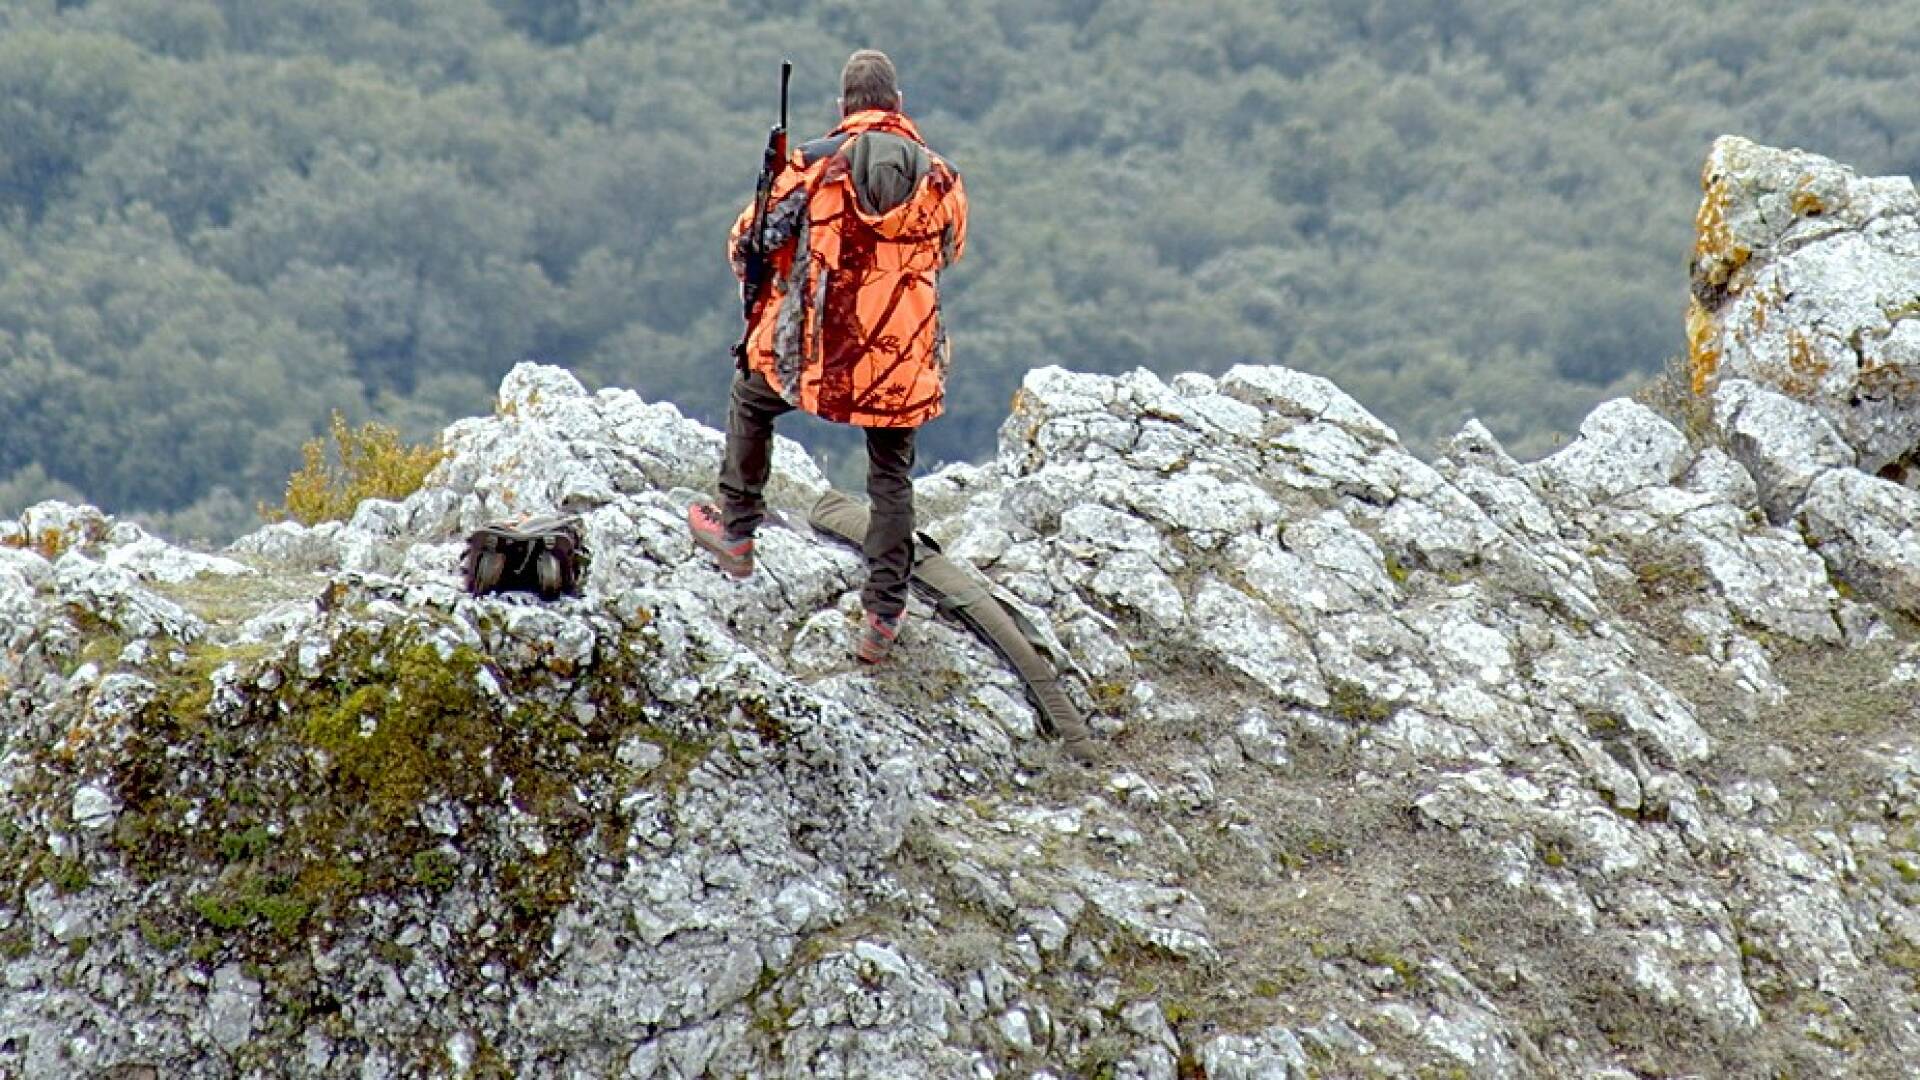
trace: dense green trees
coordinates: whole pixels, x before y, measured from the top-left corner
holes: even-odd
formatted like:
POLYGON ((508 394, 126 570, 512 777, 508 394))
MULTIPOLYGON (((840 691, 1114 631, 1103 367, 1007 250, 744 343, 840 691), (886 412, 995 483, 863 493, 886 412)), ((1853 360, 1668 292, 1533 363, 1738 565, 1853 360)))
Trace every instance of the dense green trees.
MULTIPOLYGON (((936 461, 985 453, 1022 371, 1047 362, 1094 370, 1216 370, 1247 360, 1285 363, 1330 375, 1417 442, 1442 437, 1477 415, 1523 454, 1545 452, 1593 402, 1645 378, 1678 346, 1698 163, 1712 137, 1726 130, 1828 153, 1873 172, 1920 173, 1920 9, 1891 0, 1849 5, 1736 0, 1705 6, 1638 0, 1288 0, 956 0, 876 6, 825 0, 801 14, 769 0, 285 0, 19 0, 0 10, 0 514, 42 495, 73 493, 189 531, 230 531, 277 488, 334 408, 424 437, 453 416, 482 411, 501 372, 530 355, 714 418, 738 321, 720 239, 750 184, 782 54, 797 59, 794 128, 809 135, 830 125, 838 62, 857 44, 886 48, 900 64, 911 113, 964 171, 976 206, 972 255, 948 280, 957 358, 950 415, 926 431, 923 455, 936 461)), ((852 444, 813 432, 832 457, 852 444)))

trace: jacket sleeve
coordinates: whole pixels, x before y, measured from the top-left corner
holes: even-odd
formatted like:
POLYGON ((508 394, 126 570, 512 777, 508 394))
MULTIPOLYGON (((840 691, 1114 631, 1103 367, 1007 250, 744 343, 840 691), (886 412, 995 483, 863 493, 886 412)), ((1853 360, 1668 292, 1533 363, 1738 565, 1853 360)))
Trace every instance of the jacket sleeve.
POLYGON ((746 275, 746 256, 743 246, 744 237, 750 228, 755 208, 751 199, 737 217, 729 233, 727 249, 730 264, 736 279, 743 281, 746 275))
POLYGON ((942 266, 949 266, 959 261, 965 249, 968 209, 968 202, 960 174, 954 170, 952 186, 944 199, 947 220, 942 237, 942 266))

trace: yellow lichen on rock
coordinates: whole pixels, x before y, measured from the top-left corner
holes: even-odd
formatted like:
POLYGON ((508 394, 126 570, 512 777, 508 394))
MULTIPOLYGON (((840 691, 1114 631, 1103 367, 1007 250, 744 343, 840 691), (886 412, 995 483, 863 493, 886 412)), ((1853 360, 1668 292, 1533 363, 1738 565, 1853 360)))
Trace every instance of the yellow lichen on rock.
POLYGON ((1710 157, 1702 173, 1703 198, 1695 218, 1696 239, 1693 255, 1696 294, 1703 284, 1713 290, 1725 289, 1735 272, 1746 263, 1752 253, 1734 242, 1726 217, 1730 186, 1727 177, 1718 167, 1717 155, 1710 157))
POLYGON ((8 548, 33 551, 50 561, 56 560, 75 544, 102 538, 91 534, 70 536, 58 526, 49 526, 34 532, 23 532, 0 537, 0 545, 8 548))
POLYGON ((1719 364, 1722 355, 1717 343, 1719 320, 1696 299, 1690 302, 1686 321, 1691 389, 1696 394, 1706 394, 1719 364))
POLYGON ((1780 381, 1781 389, 1794 396, 1810 398, 1818 394, 1822 382, 1830 370, 1828 362, 1820 356, 1809 338, 1798 329, 1787 332, 1787 363, 1789 370, 1780 381))
POLYGON ((1799 217, 1810 217, 1822 215, 1827 208, 1821 197, 1809 188, 1813 177, 1803 177, 1794 193, 1791 206, 1793 213, 1799 217))
POLYGON ((1034 395, 1024 387, 1017 388, 1010 401, 1010 416, 1020 416, 1030 413, 1034 415, 1025 424, 1024 441, 1031 443, 1036 439, 1043 421, 1044 412, 1034 395))
POLYGON ((1697 394, 1707 393, 1724 354, 1720 338, 1722 327, 1718 311, 1727 294, 1733 291, 1732 278, 1750 259, 1750 250, 1736 242, 1727 219, 1733 171, 1724 160, 1728 150, 1723 140, 1708 157, 1701 174, 1702 199, 1695 218, 1696 235, 1691 264, 1692 294, 1686 321, 1691 389, 1697 394))

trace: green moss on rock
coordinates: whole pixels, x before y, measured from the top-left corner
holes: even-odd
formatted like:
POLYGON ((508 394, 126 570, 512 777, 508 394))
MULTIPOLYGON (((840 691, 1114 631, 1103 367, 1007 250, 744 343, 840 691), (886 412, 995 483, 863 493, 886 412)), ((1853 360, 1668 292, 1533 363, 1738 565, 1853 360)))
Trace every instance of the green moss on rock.
POLYGON ((416 884, 432 892, 444 892, 459 881, 459 864, 450 856, 438 850, 417 852, 412 859, 413 880, 416 884))
POLYGON ((1395 708, 1391 703, 1376 697, 1365 686, 1352 681, 1335 679, 1329 689, 1329 711, 1335 716, 1350 723, 1373 724, 1384 722, 1393 715, 1395 708))
POLYGON ((361 671, 310 698, 301 732, 304 742, 327 753, 329 774, 345 796, 364 800, 372 815, 386 825, 411 817, 427 795, 470 786, 466 774, 483 772, 486 751, 494 740, 494 714, 477 681, 482 659, 470 649, 457 649, 444 658, 431 643, 411 642, 400 645, 385 657, 384 671, 361 671))

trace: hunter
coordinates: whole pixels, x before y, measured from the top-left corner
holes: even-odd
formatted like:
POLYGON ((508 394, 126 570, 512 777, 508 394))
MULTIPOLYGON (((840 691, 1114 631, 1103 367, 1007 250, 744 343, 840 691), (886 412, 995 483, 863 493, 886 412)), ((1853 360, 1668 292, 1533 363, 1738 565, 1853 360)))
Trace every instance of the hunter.
MULTIPOLYGON (((917 428, 941 414, 950 351, 939 304, 939 274, 960 258, 965 242, 967 203, 959 172, 929 149, 906 114, 894 64, 879 50, 859 50, 846 61, 841 78, 841 123, 829 133, 792 151, 774 179, 763 215, 762 251, 773 251, 771 271, 749 323, 742 360, 732 382, 725 451, 719 475, 720 506, 695 502, 688 514, 692 538, 736 578, 752 574, 755 531, 766 516, 763 491, 770 474, 775 419, 794 409, 865 430, 870 521, 862 545, 868 575, 862 594, 864 621, 854 651, 860 662, 877 663, 886 658, 902 630, 913 564, 915 520, 912 477, 917 428)), ((732 227, 728 251, 737 276, 746 277, 745 239, 752 231, 756 207, 749 204, 732 227)))

